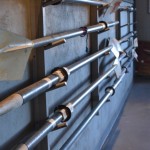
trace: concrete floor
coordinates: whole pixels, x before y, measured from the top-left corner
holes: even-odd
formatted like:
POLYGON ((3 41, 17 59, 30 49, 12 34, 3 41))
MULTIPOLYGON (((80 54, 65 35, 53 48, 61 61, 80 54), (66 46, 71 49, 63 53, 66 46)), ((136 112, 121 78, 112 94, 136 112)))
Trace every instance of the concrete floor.
POLYGON ((105 149, 106 150, 150 150, 150 79, 146 79, 138 77, 135 81, 134 85, 128 100, 125 107, 124 111, 119 122, 119 124, 109 143, 105 149))

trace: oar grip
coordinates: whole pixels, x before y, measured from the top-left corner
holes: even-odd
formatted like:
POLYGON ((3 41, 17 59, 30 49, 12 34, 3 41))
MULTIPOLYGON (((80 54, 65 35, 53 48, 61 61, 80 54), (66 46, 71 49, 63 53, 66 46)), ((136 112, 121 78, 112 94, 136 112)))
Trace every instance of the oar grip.
POLYGON ((13 94, 2 101, 0 103, 0 115, 2 115, 12 110, 13 109, 14 109, 21 106, 23 103, 23 99, 21 95, 16 93, 14 94, 13 94))
POLYGON ((28 147, 24 144, 19 145, 16 149, 15 147, 15 150, 28 150, 28 147))

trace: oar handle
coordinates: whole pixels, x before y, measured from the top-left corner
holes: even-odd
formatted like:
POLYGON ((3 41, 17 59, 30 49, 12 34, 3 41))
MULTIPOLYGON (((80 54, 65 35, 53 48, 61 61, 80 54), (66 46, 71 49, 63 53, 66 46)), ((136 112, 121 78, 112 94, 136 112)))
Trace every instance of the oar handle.
POLYGON ((13 94, 2 101, 0 103, 0 115, 2 115, 14 109, 19 107, 23 104, 23 100, 22 96, 16 93, 14 94, 13 94))

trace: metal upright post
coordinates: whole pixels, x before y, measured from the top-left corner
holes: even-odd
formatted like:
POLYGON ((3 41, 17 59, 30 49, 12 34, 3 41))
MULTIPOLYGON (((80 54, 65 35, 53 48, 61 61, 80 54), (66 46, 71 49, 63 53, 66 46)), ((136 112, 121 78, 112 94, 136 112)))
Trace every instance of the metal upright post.
MULTIPOLYGON (((98 34, 96 33, 92 33, 90 36, 90 52, 93 53, 97 52, 99 48, 98 34)), ((95 60, 95 61, 91 63, 91 81, 93 81, 97 78, 98 78, 100 70, 99 69, 99 59, 95 60)), ((90 19, 91 25, 97 23, 98 21, 98 7, 96 6, 90 6, 90 19)), ((92 106, 96 105, 99 99, 99 89, 97 86, 94 91, 91 94, 91 100, 92 106)))
POLYGON ((121 39, 121 11, 122 10, 118 9, 117 14, 117 18, 119 22, 118 26, 117 35, 118 39, 121 39))

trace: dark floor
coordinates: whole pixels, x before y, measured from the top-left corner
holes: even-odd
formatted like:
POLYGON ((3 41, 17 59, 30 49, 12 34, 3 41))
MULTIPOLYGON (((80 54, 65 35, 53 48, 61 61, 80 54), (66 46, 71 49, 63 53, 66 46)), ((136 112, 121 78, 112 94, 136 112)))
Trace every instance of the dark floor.
POLYGON ((125 107, 124 111, 119 122, 119 124, 111 140, 107 146, 106 150, 150 150, 150 79, 146 79, 138 77, 136 80, 128 100, 125 107))

